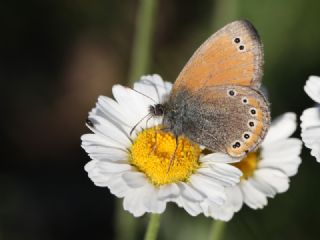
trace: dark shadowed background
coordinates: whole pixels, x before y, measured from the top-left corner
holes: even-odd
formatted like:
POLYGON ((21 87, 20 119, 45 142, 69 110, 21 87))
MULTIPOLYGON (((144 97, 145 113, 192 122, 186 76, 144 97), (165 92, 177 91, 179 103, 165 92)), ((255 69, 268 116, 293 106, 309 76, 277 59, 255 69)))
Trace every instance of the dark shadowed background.
MULTIPOLYGON (((2 109, 0 131, 1 152, 0 173, 0 239, 48 240, 55 239, 115 239, 116 229, 116 200, 107 189, 95 187, 82 168, 89 159, 80 146, 80 136, 88 131, 83 124, 88 112, 94 105, 98 95, 110 95, 111 86, 116 83, 126 84, 129 72, 137 9, 140 1, 95 0, 61 1, 49 1, 32 0, 28 1, 1 1, 0 6, 0 69, 2 109)), ((320 0, 261 0, 225 0, 209 1, 159 0, 154 31, 154 38, 149 73, 159 73, 166 81, 174 81, 180 70, 197 47, 216 30, 231 21, 244 18, 250 20, 259 31, 265 48, 265 73, 263 81, 269 92, 273 117, 290 110, 301 115, 302 110, 313 105, 302 89, 309 74, 320 75, 320 0)), ((255 211, 246 207, 228 224, 225 239, 319 239, 320 193, 320 166, 309 154, 309 150, 303 149, 303 162, 297 176, 293 177, 289 191, 270 200, 268 206, 262 210, 255 211)), ((159 239, 206 239, 211 220, 203 217, 194 218, 175 206, 170 206, 163 216, 159 239)), ((144 217, 136 220, 138 227, 137 240, 141 238, 146 221, 144 217)))

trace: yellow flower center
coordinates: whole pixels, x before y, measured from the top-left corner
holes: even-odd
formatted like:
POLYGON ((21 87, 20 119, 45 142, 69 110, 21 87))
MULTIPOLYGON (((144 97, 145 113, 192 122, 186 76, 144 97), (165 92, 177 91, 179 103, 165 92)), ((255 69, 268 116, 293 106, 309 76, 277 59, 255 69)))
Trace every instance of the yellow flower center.
POLYGON ((243 174, 240 180, 247 179, 252 176, 257 167, 257 163, 259 159, 260 156, 259 152, 251 152, 243 159, 239 162, 232 164, 236 167, 241 170, 243 174))
POLYGON ((199 166, 199 157, 201 152, 200 147, 181 135, 178 140, 178 145, 176 149, 176 140, 173 134, 159 130, 159 127, 155 127, 144 130, 140 132, 131 147, 130 163, 136 167, 139 171, 144 172, 152 183, 157 186, 180 181, 186 181, 190 176, 199 166))

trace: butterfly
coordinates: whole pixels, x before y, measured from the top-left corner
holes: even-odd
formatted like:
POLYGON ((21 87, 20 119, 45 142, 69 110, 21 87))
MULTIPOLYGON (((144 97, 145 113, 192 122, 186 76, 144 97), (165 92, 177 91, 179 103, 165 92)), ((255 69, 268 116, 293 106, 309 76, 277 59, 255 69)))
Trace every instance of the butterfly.
POLYGON ((230 23, 215 33, 200 46, 192 56, 176 79, 167 102, 150 106, 150 113, 154 116, 163 116, 163 125, 165 129, 171 132, 177 137, 182 135, 214 152, 221 152, 226 153, 233 157, 242 157, 255 149, 264 138, 270 125, 270 115, 269 104, 260 89, 263 67, 263 48, 258 33, 250 22, 245 20, 241 20, 230 23))

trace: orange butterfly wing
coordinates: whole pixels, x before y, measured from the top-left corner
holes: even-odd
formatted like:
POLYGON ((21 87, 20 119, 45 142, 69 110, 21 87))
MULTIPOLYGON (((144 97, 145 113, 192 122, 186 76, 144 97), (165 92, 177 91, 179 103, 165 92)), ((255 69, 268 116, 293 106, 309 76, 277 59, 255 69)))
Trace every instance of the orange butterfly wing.
POLYGON ((257 33, 253 26, 247 21, 241 20, 230 23, 211 36, 208 40, 204 42, 194 54, 185 66, 179 75, 173 87, 173 93, 180 88, 187 88, 192 92, 204 87, 219 85, 234 85, 249 86, 259 88, 262 75, 263 57, 263 51, 261 42, 257 33))

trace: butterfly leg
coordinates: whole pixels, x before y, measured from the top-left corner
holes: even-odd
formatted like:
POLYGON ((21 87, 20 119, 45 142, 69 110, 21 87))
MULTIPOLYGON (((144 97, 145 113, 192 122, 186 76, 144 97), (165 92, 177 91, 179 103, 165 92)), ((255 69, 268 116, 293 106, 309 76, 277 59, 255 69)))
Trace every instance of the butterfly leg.
POLYGON ((174 159, 176 154, 177 148, 178 150, 179 140, 179 136, 175 136, 176 146, 175 144, 175 149, 173 153, 170 158, 169 166, 167 172, 168 174, 173 164, 174 159))
POLYGON ((159 128, 161 129, 156 129, 155 132, 155 144, 153 145, 153 149, 152 150, 149 154, 149 155, 153 154, 156 150, 157 144, 157 134, 161 131, 166 131, 171 129, 169 128, 159 128))
POLYGON ((150 155, 155 153, 157 146, 157 135, 159 130, 155 130, 155 142, 152 148, 152 149, 149 154, 150 155))

